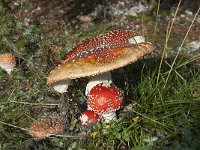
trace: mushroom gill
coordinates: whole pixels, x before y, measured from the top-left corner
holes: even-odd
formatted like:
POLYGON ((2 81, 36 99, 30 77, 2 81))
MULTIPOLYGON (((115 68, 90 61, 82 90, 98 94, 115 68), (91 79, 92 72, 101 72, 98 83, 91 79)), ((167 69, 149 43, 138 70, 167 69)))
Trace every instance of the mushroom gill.
POLYGON ((96 37, 84 40, 78 43, 69 53, 65 55, 63 60, 62 60, 60 65, 53 70, 50 74, 47 79, 47 84, 55 90, 60 93, 66 92, 72 78, 73 79, 83 77, 89 77, 94 76, 111 71, 118 68, 122 67, 134 62, 138 59, 148 54, 154 50, 153 45, 150 43, 145 41, 144 37, 135 32, 121 29, 118 29, 107 33, 103 35, 100 35, 96 37))
POLYGON ((140 58, 148 54, 153 51, 153 47, 151 43, 146 42, 144 43, 134 44, 127 47, 113 48, 115 49, 105 48, 96 48, 91 50, 85 51, 84 51, 71 59, 60 65, 52 71, 48 77, 47 82, 48 85, 54 84, 62 80, 68 80, 82 77, 93 76, 119 68, 127 65, 136 61, 140 58))

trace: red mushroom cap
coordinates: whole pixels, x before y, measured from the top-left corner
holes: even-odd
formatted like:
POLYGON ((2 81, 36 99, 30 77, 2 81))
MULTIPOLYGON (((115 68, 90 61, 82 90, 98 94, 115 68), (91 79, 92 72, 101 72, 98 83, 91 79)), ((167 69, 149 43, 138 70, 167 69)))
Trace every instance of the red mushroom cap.
POLYGON ((123 94, 119 88, 113 84, 108 85, 104 85, 102 82, 91 89, 90 93, 88 95, 88 104, 91 109, 95 112, 99 114, 101 114, 118 110, 123 104, 123 94))
POLYGON ((103 35, 100 35, 96 37, 91 38, 87 38, 83 40, 77 44, 75 46, 72 51, 71 51, 64 56, 64 59, 65 61, 70 59, 76 56, 83 51, 89 50, 92 49, 99 47, 104 48, 111 48, 109 49, 120 47, 124 47, 128 45, 129 43, 128 39, 139 35, 139 33, 131 31, 121 29, 117 29, 112 31, 111 31, 103 35))
POLYGON ((154 48, 152 44, 148 42, 145 42, 144 37, 135 32, 126 30, 118 29, 96 37, 90 39, 86 39, 77 44, 64 58, 61 62, 61 64, 53 70, 52 70, 47 79, 47 84, 52 87, 59 85, 64 80, 68 82, 73 79, 84 77, 88 77, 98 75, 127 65, 136 61, 142 57, 148 54, 154 50, 154 48))
POLYGON ((100 119, 99 115, 94 112, 95 111, 89 110, 87 110, 83 112, 82 113, 80 117, 80 120, 82 125, 89 125, 96 122, 100 120, 100 119))

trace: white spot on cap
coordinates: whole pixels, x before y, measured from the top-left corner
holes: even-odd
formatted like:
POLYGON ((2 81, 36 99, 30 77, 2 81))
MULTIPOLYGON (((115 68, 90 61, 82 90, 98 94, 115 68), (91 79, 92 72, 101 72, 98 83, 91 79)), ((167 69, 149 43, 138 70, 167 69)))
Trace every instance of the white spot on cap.
POLYGON ((135 37, 128 39, 128 43, 131 44, 136 44, 140 43, 145 42, 145 38, 142 36, 135 36, 135 37))
POLYGON ((88 120, 88 116, 84 114, 80 116, 80 118, 82 125, 87 125, 88 120))

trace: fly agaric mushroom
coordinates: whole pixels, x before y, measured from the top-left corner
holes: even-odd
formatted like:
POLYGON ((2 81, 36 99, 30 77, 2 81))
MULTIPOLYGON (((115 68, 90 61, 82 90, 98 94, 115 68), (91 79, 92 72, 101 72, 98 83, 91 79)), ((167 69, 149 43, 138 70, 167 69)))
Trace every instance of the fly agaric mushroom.
POLYGON ((58 132, 62 132, 64 129, 63 122, 64 118, 60 116, 60 115, 56 113, 51 114, 47 113, 49 114, 46 114, 31 124, 29 134, 35 139, 41 139, 60 133, 58 132))
POLYGON ((80 120, 82 125, 87 125, 85 126, 90 125, 99 121, 100 121, 100 118, 98 114, 91 110, 87 110, 83 112, 82 113, 80 117, 80 120))
POLYGON ((104 120, 102 121, 108 122, 111 120, 117 119, 116 118, 116 110, 120 109, 123 105, 123 99, 124 97, 122 92, 118 87, 113 84, 108 85, 103 83, 100 83, 93 87, 88 95, 88 102, 89 108, 99 115, 101 115, 104 120))
POLYGON ((16 64, 15 63, 15 58, 13 54, 9 53, 2 53, 4 54, 0 54, 0 67, 5 70, 9 75, 14 68, 16 64))
MULTIPOLYGON (((113 70, 127 65, 136 61, 140 58, 148 54, 153 51, 153 47, 151 43, 144 41, 144 37, 135 32, 119 29, 109 32, 104 35, 101 35, 94 38, 84 40, 78 43, 68 54, 64 56, 64 58, 59 66, 52 71, 48 77, 47 82, 49 86, 54 88, 57 92, 62 93, 66 92, 72 78, 73 79, 83 77, 91 77, 92 83, 96 80, 95 76, 100 75, 97 77, 97 81, 101 81, 101 77, 102 79, 109 84, 111 83, 111 78, 109 75, 106 80, 105 73, 113 70)), ((95 84, 91 84, 91 86, 87 85, 86 95, 95 84)))

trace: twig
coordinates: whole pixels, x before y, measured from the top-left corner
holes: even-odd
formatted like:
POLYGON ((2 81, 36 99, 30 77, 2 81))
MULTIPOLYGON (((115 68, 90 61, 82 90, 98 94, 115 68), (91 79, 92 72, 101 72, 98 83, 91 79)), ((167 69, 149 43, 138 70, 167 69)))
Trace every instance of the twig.
POLYGON ((156 15, 156 19, 154 28, 153 37, 153 43, 155 41, 155 37, 158 23, 158 16, 160 9, 160 0, 158 0, 158 3, 156 15))
MULTIPOLYGON (((175 70, 174 70, 177 75, 185 82, 186 82, 186 79, 182 78, 184 77, 179 74, 181 73, 179 73, 175 70)), ((170 68, 171 66, 165 59, 164 61, 170 68)))
POLYGON ((173 25, 175 21, 176 17, 177 14, 182 0, 179 0, 179 2, 175 12, 174 17, 171 23, 171 25, 169 29, 169 32, 167 29, 168 33, 167 31, 165 43, 162 54, 160 63, 158 71, 157 79, 156 84, 158 84, 161 70, 162 65, 166 51, 168 43, 171 33, 173 25))
POLYGON ((36 105, 49 106, 60 106, 60 104, 55 104, 51 103, 53 104, 49 103, 35 103, 23 102, 13 101, 9 101, 9 103, 16 103, 26 105, 36 105))
POLYGON ((200 9, 200 6, 196 13, 188 29, 182 42, 179 48, 175 57, 173 61, 169 72, 166 79, 165 85, 165 87, 167 83, 170 75, 172 71, 175 64, 176 60, 177 59, 180 52, 183 46, 183 44, 184 44, 187 37, 194 23, 194 22, 196 19, 199 13, 200 9))

